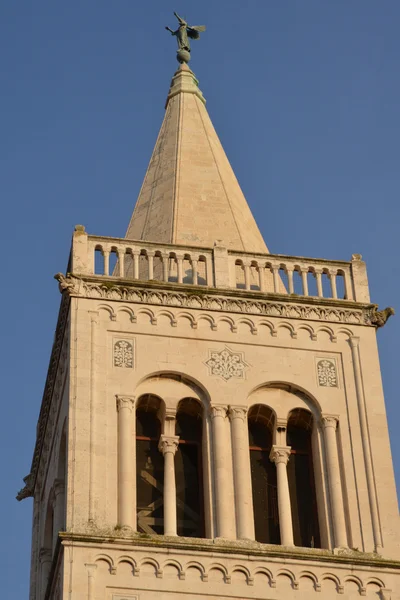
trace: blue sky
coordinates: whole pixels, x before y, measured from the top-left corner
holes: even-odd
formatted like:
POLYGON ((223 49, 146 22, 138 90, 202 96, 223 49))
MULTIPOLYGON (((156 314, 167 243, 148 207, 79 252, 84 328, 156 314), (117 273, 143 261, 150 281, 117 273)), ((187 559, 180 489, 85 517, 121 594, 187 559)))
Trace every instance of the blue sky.
MULTIPOLYGON (((271 252, 349 260, 353 253, 361 253, 367 262, 372 299, 382 307, 396 305, 400 293, 399 256, 400 176, 399 171, 400 39, 398 34, 399 0, 335 0, 243 1, 235 0, 148 0, 73 0, 69 2, 9 0, 0 5, 0 71, 2 80, 0 106, 0 168, 3 248, 2 341, 1 353, 3 399, 0 441, 2 488, 0 507, 3 517, 1 555, 3 596, 10 600, 27 598, 30 548, 31 500, 19 504, 13 499, 30 467, 37 420, 60 299, 53 273, 66 270, 71 234, 75 223, 83 223, 90 233, 123 237, 163 116, 164 101, 175 69, 175 42, 163 28, 175 25, 173 9, 187 16, 193 24, 207 24, 207 32, 193 46, 191 67, 198 77, 211 116, 271 252)), ((395 316, 378 334, 383 377, 397 478, 400 482, 400 439, 394 428, 400 417, 397 370, 400 318, 395 316)))

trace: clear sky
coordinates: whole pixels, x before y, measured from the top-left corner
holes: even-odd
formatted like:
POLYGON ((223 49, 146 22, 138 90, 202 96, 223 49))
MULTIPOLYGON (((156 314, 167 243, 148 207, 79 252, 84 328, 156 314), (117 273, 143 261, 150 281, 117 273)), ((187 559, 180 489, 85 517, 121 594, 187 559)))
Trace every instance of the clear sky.
MULTIPOLYGON (((8 600, 27 599, 31 524, 31 499, 18 503, 13 499, 30 467, 37 421, 60 298, 53 274, 66 269, 72 229, 76 223, 83 223, 91 234, 124 236, 162 118, 169 82, 175 70, 175 42, 164 29, 165 24, 174 27, 173 9, 187 16, 193 24, 207 24, 207 32, 193 46, 191 67, 198 77, 212 119, 271 252, 349 260, 353 253, 361 253, 367 262, 373 302, 396 307, 400 290, 399 266, 400 128, 399 36, 400 4, 398 0, 287 0, 201 0, 73 0, 68 2, 7 0, 0 5, 0 167, 3 259, 2 264, 2 344, 1 495, 2 533, 1 554, 2 596, 8 600)), ((400 437, 395 425, 400 416, 398 385, 400 314, 377 333, 396 472, 400 481, 400 437)))

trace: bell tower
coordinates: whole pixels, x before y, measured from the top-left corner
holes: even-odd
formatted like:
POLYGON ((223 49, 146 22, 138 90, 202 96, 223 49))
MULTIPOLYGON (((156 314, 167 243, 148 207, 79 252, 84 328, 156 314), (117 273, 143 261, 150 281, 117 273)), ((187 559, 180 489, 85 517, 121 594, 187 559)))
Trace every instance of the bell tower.
POLYGON ((396 600, 400 586, 398 511, 375 331, 386 322, 393 310, 379 311, 370 300, 366 268, 359 253, 347 261, 270 254, 253 217, 211 121, 196 76, 183 61, 171 80, 164 119, 125 238, 111 238, 88 233, 82 225, 75 226, 67 274, 56 274, 61 294, 61 305, 39 419, 31 471, 17 499, 34 498, 30 600, 176 600, 259 599, 284 600, 373 598, 396 600))

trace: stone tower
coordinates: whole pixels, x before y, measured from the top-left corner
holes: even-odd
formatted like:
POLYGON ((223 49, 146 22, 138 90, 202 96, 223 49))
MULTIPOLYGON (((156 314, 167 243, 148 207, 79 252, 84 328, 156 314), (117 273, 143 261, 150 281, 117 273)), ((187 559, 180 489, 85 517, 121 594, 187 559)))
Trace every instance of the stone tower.
POLYGON ((365 264, 357 254, 348 262, 269 254, 208 115, 197 80, 187 65, 181 65, 171 81, 163 123, 125 239, 89 235, 81 225, 75 228, 67 275, 58 274, 61 305, 39 420, 32 467, 18 498, 33 497, 33 528, 30 600, 172 600, 263 599, 268 600, 357 599, 361 596, 383 600, 399 599, 400 577, 398 511, 376 340, 376 328, 384 323, 391 310, 379 312, 370 301, 365 264))

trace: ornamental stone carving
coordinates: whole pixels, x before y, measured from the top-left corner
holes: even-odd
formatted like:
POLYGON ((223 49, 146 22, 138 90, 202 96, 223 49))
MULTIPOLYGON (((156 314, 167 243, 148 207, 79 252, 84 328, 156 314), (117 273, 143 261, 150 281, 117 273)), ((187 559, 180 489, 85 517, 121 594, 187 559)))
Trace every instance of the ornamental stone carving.
POLYGON ((318 385, 322 387, 338 387, 338 380, 337 375, 336 364, 334 360, 326 359, 322 359, 317 362, 317 369, 318 385))
POLYGON ((312 304, 296 301, 289 295, 284 299, 280 296, 279 301, 238 298, 232 299, 218 294, 196 294, 195 289, 189 294, 180 291, 147 289, 138 283, 133 283, 129 286, 116 284, 111 287, 100 282, 87 281, 81 278, 71 275, 65 276, 57 273, 57 278, 62 285, 61 291, 65 291, 67 295, 101 299, 169 306, 247 314, 339 323, 373 325, 372 320, 377 307, 371 305, 363 306, 358 305, 350 307, 344 306, 333 307, 322 304, 312 304))
POLYGON ((228 411, 228 415, 231 421, 238 418, 242 420, 243 421, 245 421, 248 409, 245 407, 234 406, 234 407, 230 406, 228 411))
POLYGON ((210 407, 210 415, 212 419, 219 417, 225 418, 227 414, 227 406, 219 405, 214 405, 210 407))
POLYGON ((287 465, 290 455, 291 451, 291 447, 287 446, 273 446, 270 453, 270 460, 276 464, 282 463, 287 465))
POLYGON ((208 366, 210 375, 219 376, 226 381, 230 380, 232 378, 245 379, 245 370, 248 365, 244 360, 244 354, 241 352, 235 352, 226 347, 221 351, 217 351, 209 350, 209 360, 204 363, 208 366))
POLYGON ((113 360, 114 367, 127 368, 133 368, 134 361, 133 342, 126 340, 119 340, 114 343, 113 360))
POLYGON ((126 408, 127 409, 131 411, 133 411, 132 410, 134 406, 134 397, 128 396, 117 395, 116 398, 117 410, 119 411, 126 408))
POLYGON ((159 449, 164 455, 169 452, 175 454, 178 448, 179 440, 179 436, 171 436, 161 435, 159 442, 159 449))

